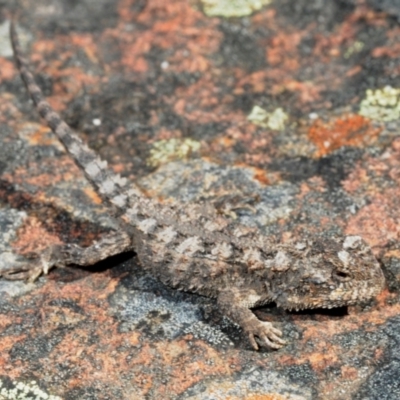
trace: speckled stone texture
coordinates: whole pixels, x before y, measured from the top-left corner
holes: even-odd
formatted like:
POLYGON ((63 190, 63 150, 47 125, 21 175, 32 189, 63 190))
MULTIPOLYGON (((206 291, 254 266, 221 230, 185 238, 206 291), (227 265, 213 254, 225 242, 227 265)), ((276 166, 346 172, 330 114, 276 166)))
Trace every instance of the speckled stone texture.
MULTIPOLYGON (((95 151, 108 161, 113 170, 139 183, 146 193, 166 201, 174 196, 184 203, 207 198, 217 202, 229 216, 281 239, 298 238, 309 232, 326 237, 341 233, 361 235, 373 248, 382 265, 388 282, 385 291, 371 304, 327 311, 321 310, 288 313, 273 306, 256 310, 258 318, 276 323, 290 343, 280 351, 252 351, 240 329, 217 313, 213 300, 169 289, 142 271, 133 253, 121 255, 88 269, 56 269, 33 284, 0 281, 0 398, 99 399, 244 399, 248 400, 295 399, 400 399, 400 79, 400 5, 398 1, 275 0, 258 9, 237 0, 237 6, 254 12, 249 15, 210 15, 211 0, 125 0, 36 0, 19 3, 18 27, 23 45, 33 64, 38 81, 52 105, 95 151)), ((114 227, 104 205, 34 110, 12 60, 7 21, 15 7, 14 1, 6 0, 0 3, 0 269, 17 262, 53 243, 76 243, 87 245, 114 227)))

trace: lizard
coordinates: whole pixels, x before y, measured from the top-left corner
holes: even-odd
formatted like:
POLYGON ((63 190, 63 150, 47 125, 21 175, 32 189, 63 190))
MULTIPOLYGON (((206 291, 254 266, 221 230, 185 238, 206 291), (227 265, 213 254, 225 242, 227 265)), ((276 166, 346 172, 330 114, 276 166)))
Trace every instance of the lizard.
POLYGON ((52 108, 45 99, 30 70, 30 66, 21 49, 14 21, 10 22, 10 34, 15 60, 22 79, 39 113, 106 204, 110 207, 110 212, 119 224, 118 229, 106 235, 86 248, 70 244, 55 245, 43 252, 38 259, 21 266, 13 267, 2 273, 4 278, 34 280, 41 274, 47 274, 50 268, 70 265, 89 266, 110 256, 131 250, 135 251, 142 267, 161 282, 176 289, 195 293, 215 299, 220 312, 242 328, 255 351, 261 346, 278 349, 286 344, 282 332, 271 323, 257 318, 251 309, 273 302, 279 307, 288 310, 338 307, 362 303, 371 299, 381 292, 385 282, 382 270, 370 247, 359 235, 323 238, 309 236, 298 241, 280 242, 263 234, 259 229, 247 227, 216 212, 215 208, 206 202, 190 204, 183 206, 176 201, 169 203, 146 197, 137 185, 113 172, 102 159, 80 139, 52 108))

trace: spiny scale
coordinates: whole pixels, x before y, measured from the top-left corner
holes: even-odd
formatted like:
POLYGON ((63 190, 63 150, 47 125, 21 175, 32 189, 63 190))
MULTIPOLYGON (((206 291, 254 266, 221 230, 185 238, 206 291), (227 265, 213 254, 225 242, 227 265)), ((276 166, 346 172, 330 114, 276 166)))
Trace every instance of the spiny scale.
POLYGON ((216 298, 219 310, 244 329, 254 349, 258 349, 258 344, 277 349, 285 345, 280 332, 271 323, 259 321, 251 311, 252 307, 275 301, 280 308, 297 309, 340 306, 369 300, 380 292, 384 284, 383 274, 368 245, 357 236, 319 240, 307 237, 298 242, 280 244, 256 230, 241 226, 221 217, 207 204, 183 206, 176 202, 166 205, 145 197, 136 186, 110 171, 101 159, 79 139, 45 100, 29 69, 27 60, 22 55, 15 27, 12 21, 10 31, 16 61, 23 80, 40 114, 45 120, 103 199, 111 205, 111 213, 119 218, 121 229, 103 238, 87 248, 68 245, 55 246, 42 253, 37 262, 14 268, 2 274, 9 278, 34 278, 51 267, 70 264, 89 265, 121 252, 134 249, 143 267, 161 281, 181 290, 194 291, 207 296, 216 298))

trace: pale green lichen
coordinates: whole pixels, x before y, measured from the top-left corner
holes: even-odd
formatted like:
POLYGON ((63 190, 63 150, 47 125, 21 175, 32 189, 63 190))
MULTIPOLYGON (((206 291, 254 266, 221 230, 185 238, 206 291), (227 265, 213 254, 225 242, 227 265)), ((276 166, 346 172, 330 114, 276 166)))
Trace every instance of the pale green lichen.
POLYGON ((268 119, 268 127, 273 130, 283 130, 288 119, 288 115, 284 112, 282 108, 276 108, 270 115, 268 119))
POLYGON ((257 125, 261 126, 265 128, 268 126, 267 123, 270 114, 264 109, 256 105, 252 109, 250 113, 247 117, 248 120, 257 125))
POLYGON ((242 17, 250 15, 254 12, 260 10, 264 6, 270 4, 272 0, 202 0, 204 8, 204 12, 209 16, 234 17, 242 17))
POLYGON ((344 53, 343 57, 346 59, 350 58, 352 55, 357 53, 361 51, 364 47, 365 46, 363 42, 359 41, 353 41, 355 42, 351 43, 344 53))
POLYGON ((360 104, 360 109, 359 114, 363 116, 377 121, 386 122, 396 120, 400 118, 400 89, 389 86, 386 86, 382 89, 373 90, 367 89, 365 98, 360 104))
POLYGON ((163 164, 173 161, 187 158, 191 154, 198 151, 201 146, 200 142, 188 138, 184 139, 173 138, 166 140, 161 140, 154 143, 152 148, 150 151, 150 156, 147 161, 147 164, 153 167, 157 167, 163 164))
POLYGON ((4 383, 0 379, 0 400, 59 400, 63 400, 58 396, 51 395, 40 389, 36 382, 32 381, 28 383, 26 383, 19 381, 14 381, 12 384, 13 387, 8 389, 4 387, 4 383))
POLYGON ((289 118, 288 114, 284 112, 283 108, 277 108, 272 112, 270 113, 258 106, 254 106, 247 118, 253 123, 264 128, 268 128, 270 129, 279 131, 284 129, 285 125, 289 118))

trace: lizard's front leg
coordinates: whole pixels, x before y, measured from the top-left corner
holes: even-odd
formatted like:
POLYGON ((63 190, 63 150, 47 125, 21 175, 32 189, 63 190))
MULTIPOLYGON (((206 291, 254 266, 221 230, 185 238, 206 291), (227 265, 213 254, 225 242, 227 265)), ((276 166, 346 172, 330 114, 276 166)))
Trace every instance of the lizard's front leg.
POLYGON ((234 322, 241 326, 248 336, 252 346, 257 351, 259 347, 256 340, 256 337, 261 344, 277 349, 282 347, 287 343, 281 338, 282 332, 274 327, 272 323, 259 320, 250 309, 261 303, 265 304, 264 299, 253 290, 244 289, 240 290, 233 287, 220 292, 217 300, 220 310, 234 322))
POLYGON ((39 255, 38 259, 9 268, 5 270, 0 270, 0 276, 10 280, 21 280, 26 279, 33 281, 43 273, 47 274, 50 269, 55 266, 62 267, 68 265, 90 266, 111 256, 131 250, 131 240, 128 234, 124 232, 113 232, 106 235, 99 240, 95 242, 90 246, 85 248, 73 244, 55 245, 48 248, 39 255))

